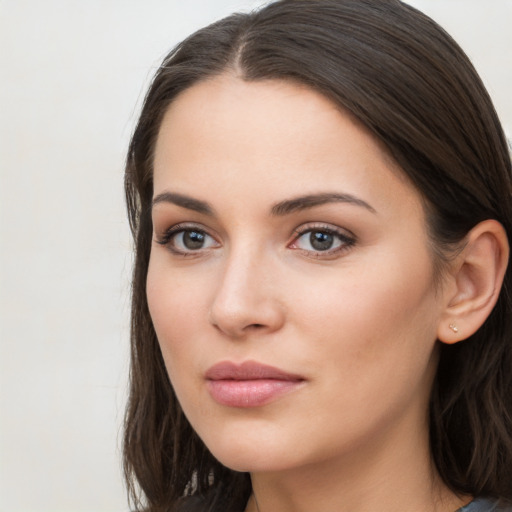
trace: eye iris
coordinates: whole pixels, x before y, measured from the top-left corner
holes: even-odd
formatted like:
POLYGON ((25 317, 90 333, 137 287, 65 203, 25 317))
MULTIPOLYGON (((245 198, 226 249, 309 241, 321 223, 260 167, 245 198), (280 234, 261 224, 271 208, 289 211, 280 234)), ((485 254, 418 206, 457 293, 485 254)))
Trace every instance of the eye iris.
POLYGON ((316 250, 323 251, 327 250, 331 248, 334 242, 334 237, 330 234, 325 232, 319 231, 313 231, 310 235, 310 242, 312 247, 316 250))
POLYGON ((191 250, 196 249, 200 249, 204 245, 205 239, 205 234, 197 231, 187 231, 183 233, 183 243, 186 248, 191 250))

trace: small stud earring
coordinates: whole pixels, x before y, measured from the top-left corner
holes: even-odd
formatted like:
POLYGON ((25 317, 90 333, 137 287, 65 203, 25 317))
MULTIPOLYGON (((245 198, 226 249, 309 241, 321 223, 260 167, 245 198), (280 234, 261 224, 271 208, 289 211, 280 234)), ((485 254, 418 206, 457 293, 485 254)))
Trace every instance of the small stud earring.
POLYGON ((455 324, 450 324, 449 327, 454 333, 458 333, 459 330, 455 324))

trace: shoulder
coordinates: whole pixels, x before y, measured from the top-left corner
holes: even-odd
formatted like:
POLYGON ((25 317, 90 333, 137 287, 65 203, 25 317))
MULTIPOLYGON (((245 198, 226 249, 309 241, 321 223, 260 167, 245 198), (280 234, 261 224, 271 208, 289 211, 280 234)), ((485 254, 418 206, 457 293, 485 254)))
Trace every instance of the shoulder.
POLYGON ((512 505, 502 505, 493 500, 482 498, 477 498, 470 503, 466 506, 458 510, 457 512, 512 512, 512 505))
POLYGON ((172 507, 172 512, 242 512, 245 508, 245 506, 237 507, 236 503, 231 503, 228 496, 228 500, 223 497, 217 500, 214 496, 206 494, 208 495, 196 495, 184 497, 172 507))
POLYGON ((209 510, 208 505, 206 501, 203 496, 193 495, 195 496, 188 496, 182 499, 179 504, 177 504, 173 510, 173 512, 205 512, 209 510))

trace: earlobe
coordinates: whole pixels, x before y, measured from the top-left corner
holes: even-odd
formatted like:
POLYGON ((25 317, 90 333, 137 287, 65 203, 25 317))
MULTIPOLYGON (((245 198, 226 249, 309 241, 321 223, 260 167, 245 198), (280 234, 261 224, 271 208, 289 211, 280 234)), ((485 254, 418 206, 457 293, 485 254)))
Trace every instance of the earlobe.
POLYGON ((509 245, 506 233, 502 225, 497 220, 486 220, 474 227, 467 235, 464 248, 455 260, 450 272, 450 278, 454 286, 450 287, 449 295, 444 297, 446 305, 438 327, 438 339, 445 343, 452 344, 466 339, 477 331, 485 321, 497 302, 508 263, 509 253, 509 245))

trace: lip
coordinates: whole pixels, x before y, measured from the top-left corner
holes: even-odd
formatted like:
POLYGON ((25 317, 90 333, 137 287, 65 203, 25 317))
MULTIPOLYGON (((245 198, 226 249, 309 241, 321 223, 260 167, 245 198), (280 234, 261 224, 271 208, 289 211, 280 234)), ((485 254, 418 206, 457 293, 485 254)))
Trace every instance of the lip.
POLYGON ((302 386, 305 380, 302 376, 290 373, 275 367, 252 361, 247 361, 241 364, 225 361, 214 365, 205 374, 208 391, 214 400, 219 404, 231 407, 246 408, 263 406, 275 400, 281 396, 297 389, 302 386))

